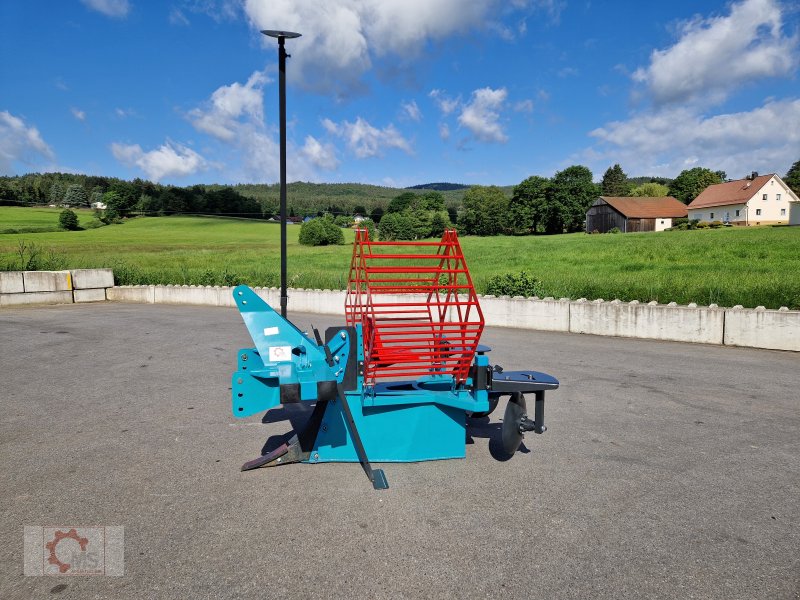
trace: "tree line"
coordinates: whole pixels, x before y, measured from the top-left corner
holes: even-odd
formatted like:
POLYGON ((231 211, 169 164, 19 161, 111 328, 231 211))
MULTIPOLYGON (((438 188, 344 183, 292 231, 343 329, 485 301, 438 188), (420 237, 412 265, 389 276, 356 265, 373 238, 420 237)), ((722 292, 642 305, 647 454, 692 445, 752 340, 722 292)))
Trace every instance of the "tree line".
MULTIPOLYGON (((474 235, 570 233, 583 230, 586 211, 599 196, 673 196, 687 205, 708 186, 726 181, 726 172, 699 167, 684 170, 674 179, 655 177, 628 177, 618 163, 607 169, 599 183, 594 183, 592 171, 584 165, 572 165, 549 178, 533 175, 512 187, 429 184, 397 193, 399 189, 359 184, 316 184, 300 182, 289 184, 289 216, 297 218, 329 215, 341 225, 350 224, 354 215, 369 217, 378 227, 383 239, 415 239, 439 236, 447 227, 457 227, 462 234, 474 235)), ((263 219, 278 214, 278 184, 196 185, 183 187, 159 184, 137 178, 131 181, 108 177, 66 173, 32 173, 18 176, 0 177, 0 204, 22 205, 49 204, 80 207, 102 202, 108 219, 136 214, 151 215, 191 214, 224 215, 263 219)), ((800 193, 800 161, 796 161, 783 179, 796 193, 800 193)))

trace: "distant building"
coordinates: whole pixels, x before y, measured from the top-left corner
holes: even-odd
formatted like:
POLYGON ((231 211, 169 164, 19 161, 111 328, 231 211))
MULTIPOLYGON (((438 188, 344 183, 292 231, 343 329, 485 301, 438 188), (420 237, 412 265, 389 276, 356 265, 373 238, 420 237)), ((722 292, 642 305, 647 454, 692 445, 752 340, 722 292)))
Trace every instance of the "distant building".
POLYGON ((91 203, 91 208, 94 209, 105 210, 107 207, 105 203, 101 202, 95 202, 91 203))
POLYGON ((589 234, 594 231, 605 233, 616 227, 622 232, 636 232, 661 231, 672 226, 673 219, 687 217, 687 208, 683 203, 672 197, 606 197, 600 196, 586 212, 586 230, 589 234))
MULTIPOLYGON (((775 174, 759 175, 755 172, 747 178, 709 186, 688 205, 690 219, 709 222, 718 221, 740 226, 788 224, 791 218, 800 218, 792 216, 792 205, 800 202, 797 195, 775 174)), ((800 211, 796 206, 794 212, 800 211)))

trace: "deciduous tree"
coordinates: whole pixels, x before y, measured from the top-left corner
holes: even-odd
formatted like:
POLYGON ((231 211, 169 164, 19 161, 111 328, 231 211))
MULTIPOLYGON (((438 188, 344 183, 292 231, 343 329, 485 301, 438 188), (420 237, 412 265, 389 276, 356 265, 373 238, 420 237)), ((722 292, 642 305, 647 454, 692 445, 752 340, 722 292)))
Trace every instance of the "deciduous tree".
POLYGON ((582 230, 584 225, 586 212, 599 195, 599 186, 593 183, 591 170, 584 166, 576 165, 556 173, 546 193, 546 202, 544 206, 542 220, 546 233, 574 232, 582 230))
POLYGON ((380 236, 381 240, 413 240, 415 237, 414 222, 411 216, 406 212, 390 212, 383 216, 379 225, 380 236))
POLYGON ((508 200, 502 190, 496 186, 473 186, 465 193, 463 201, 463 212, 459 220, 459 228, 466 234, 486 236, 502 234, 506 228, 507 218, 508 200))
POLYGON ((631 189, 630 195, 634 197, 662 197, 670 195, 668 186, 653 182, 649 183, 645 183, 636 187, 631 189))
POLYGON ((714 184, 722 183, 723 179, 724 173, 719 171, 714 172, 707 168, 700 167, 696 167, 681 172, 669 186, 669 194, 685 204, 689 204, 693 200, 707 187, 714 184))
POLYGON ((402 212, 407 209, 416 198, 416 194, 409 192, 404 192, 391 200, 388 206, 387 213, 397 213, 402 212))
POLYGON ((551 183, 549 179, 537 176, 531 176, 523 181, 514 188, 512 197, 509 203, 508 212, 508 225, 515 233, 535 233, 542 219, 547 190, 551 183))

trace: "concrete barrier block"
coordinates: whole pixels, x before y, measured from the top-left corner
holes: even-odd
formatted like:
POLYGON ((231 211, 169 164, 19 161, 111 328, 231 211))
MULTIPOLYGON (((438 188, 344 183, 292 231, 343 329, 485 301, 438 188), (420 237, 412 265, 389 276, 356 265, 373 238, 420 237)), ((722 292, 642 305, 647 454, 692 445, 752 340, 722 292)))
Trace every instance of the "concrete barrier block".
POLYGON ((724 345, 753 347, 780 350, 800 351, 800 311, 755 309, 757 310, 729 309, 725 311, 725 328, 724 345))
POLYGON ((155 286, 141 285, 143 286, 119 286, 106 289, 106 298, 110 301, 137 303, 154 303, 155 286))
MULTIPOLYGON (((341 290, 318 290, 296 289, 290 288, 287 292, 289 297, 288 304, 288 309, 292 312, 307 312, 311 313, 343 316, 346 292, 341 290)), ((278 289, 277 298, 279 308, 279 291, 278 289)))
POLYGON ((113 270, 109 268, 107 269, 80 269, 70 270, 72 277, 73 290, 84 289, 109 288, 114 286, 113 270))
POLYGON ((73 290, 73 298, 75 303, 106 301, 106 288, 97 288, 95 289, 79 289, 73 290))
POLYGON ((589 302, 572 302, 570 306, 570 332, 613 336, 715 344, 722 344, 725 318, 725 311, 706 308, 691 308, 680 306, 618 304, 589 302))
MULTIPOLYGON (((253 288, 257 295, 273 308, 274 311, 280 312, 280 290, 277 288, 263 288, 257 287, 253 288)), ((291 295, 290 291, 287 289, 287 295, 291 295)), ((294 307, 291 308, 295 311, 294 307)))
POLYGON ((214 286, 218 290, 219 306, 226 307, 236 307, 235 301, 233 297, 233 287, 225 286, 214 286))
POLYGON ((37 304, 64 304, 73 303, 73 295, 72 291, 46 291, 44 292, 35 292, 11 294, 0 294, 0 306, 8 306, 37 304))
POLYGON ((71 276, 69 271, 23 271, 24 292, 43 292, 62 291, 73 290, 71 276))
POLYGON ((20 293, 24 292, 23 273, 18 271, 0 271, 0 294, 11 293, 20 293))
POLYGON ((570 313, 570 302, 552 299, 538 300, 521 297, 503 297, 483 296, 480 302, 486 325, 491 326, 508 327, 549 331, 569 331, 570 313))
POLYGON ((220 288, 188 286, 156 286, 154 293, 154 302, 159 304, 196 305, 219 306, 220 288))

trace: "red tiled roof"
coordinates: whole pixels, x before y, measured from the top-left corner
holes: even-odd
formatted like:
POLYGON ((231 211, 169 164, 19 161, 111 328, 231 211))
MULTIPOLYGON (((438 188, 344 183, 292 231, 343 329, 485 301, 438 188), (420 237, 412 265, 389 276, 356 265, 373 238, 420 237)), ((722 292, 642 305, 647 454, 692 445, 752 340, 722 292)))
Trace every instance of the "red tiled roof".
POLYGON ((692 209, 727 205, 744 204, 754 196, 775 174, 768 174, 756 177, 752 180, 746 179, 738 180, 709 186, 694 199, 688 206, 692 209))
POLYGON ((687 217, 688 213, 686 205, 673 197, 609 197, 601 196, 601 199, 628 218, 674 218, 687 217))

